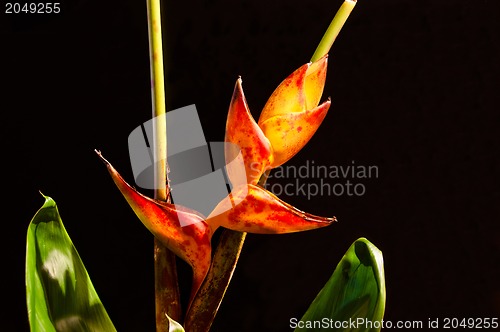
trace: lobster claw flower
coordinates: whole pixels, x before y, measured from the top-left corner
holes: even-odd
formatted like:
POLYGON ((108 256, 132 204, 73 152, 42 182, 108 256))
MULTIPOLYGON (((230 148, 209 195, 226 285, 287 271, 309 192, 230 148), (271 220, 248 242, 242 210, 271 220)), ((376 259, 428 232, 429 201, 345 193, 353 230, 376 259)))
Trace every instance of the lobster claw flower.
POLYGON ((256 185, 262 174, 267 170, 283 164, 299 151, 311 138, 323 120, 330 106, 329 100, 318 106, 321 98, 326 77, 327 55, 315 62, 303 65, 282 82, 270 97, 263 110, 258 123, 252 118, 243 92, 241 77, 237 80, 228 112, 225 141, 232 144, 225 145, 226 168, 233 187, 232 192, 218 204, 206 220, 211 229, 212 234, 220 227, 251 233, 274 234, 298 232, 327 226, 336 221, 335 217, 329 218, 321 217, 306 213, 284 202, 270 192, 256 185), (244 168, 239 162, 231 162, 239 157, 240 152, 243 160, 244 168))
POLYGON ((197 292, 209 269, 211 260, 211 232, 202 215, 195 211, 184 207, 152 199, 143 195, 128 184, 108 161, 102 156, 100 152, 96 151, 98 155, 105 164, 114 182, 137 216, 150 232, 165 246, 190 265, 193 271, 193 278, 191 294, 191 301, 197 292))
POLYGON ((241 78, 239 78, 236 83, 229 109, 226 127, 225 141, 232 144, 225 144, 225 155, 228 175, 233 185, 241 183, 239 180, 246 176, 247 181, 243 183, 257 184, 261 176, 272 163, 273 155, 271 144, 262 131, 252 116, 248 107, 243 91, 241 78), (244 167, 237 163, 231 163, 241 151, 244 167), (245 170, 245 174, 240 173, 245 170), (236 145, 239 149, 235 149, 236 145))
POLYGON ((316 62, 303 65, 286 78, 276 89, 266 103, 259 118, 258 125, 271 143, 273 150, 273 158, 271 167, 276 167, 282 165, 302 149, 315 133, 326 115, 331 103, 330 99, 318 106, 322 95, 326 77, 328 55, 325 55, 316 62))
POLYGON ((330 99, 318 106, 322 94, 326 78, 328 54, 315 62, 303 65, 283 81, 273 93, 264 107, 258 123, 252 117, 243 92, 241 77, 237 80, 230 105, 226 125, 226 134, 225 141, 233 144, 227 144, 225 153, 228 175, 233 185, 240 184, 242 178, 246 178, 246 184, 257 184, 262 174, 268 169, 276 167, 286 162, 298 152, 311 138, 325 117, 331 103, 330 99), (241 151, 244 167, 236 162, 231 165, 231 161, 237 158, 241 151), (244 169, 245 174, 241 174, 244 169))
POLYGON ((213 233, 220 226, 237 231, 262 234, 277 234, 290 233, 315 229, 327 226, 336 221, 335 217, 330 218, 317 216, 304 212, 281 200, 275 195, 259 186, 248 184, 244 187, 234 191, 217 205, 206 221, 210 226, 213 233))

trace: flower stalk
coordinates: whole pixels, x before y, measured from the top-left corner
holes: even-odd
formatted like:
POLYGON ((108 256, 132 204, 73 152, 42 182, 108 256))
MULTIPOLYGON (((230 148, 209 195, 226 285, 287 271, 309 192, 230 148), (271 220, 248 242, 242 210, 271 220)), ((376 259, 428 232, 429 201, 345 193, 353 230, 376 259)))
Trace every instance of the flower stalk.
POLYGON ((328 53, 335 40, 339 34, 342 28, 355 6, 358 0, 345 0, 331 22, 327 30, 321 40, 318 46, 311 59, 311 62, 315 62, 321 58, 328 53))
MULTIPOLYGON (((152 113, 155 118, 153 132, 154 138, 153 143, 154 167, 155 199, 163 201, 169 201, 168 190, 167 139, 166 116, 163 57, 161 15, 161 0, 147 0, 147 12, 151 77, 152 113)), ((154 242, 154 267, 155 289, 156 327, 157 332, 165 332, 169 330, 169 323, 167 315, 178 322, 181 318, 180 298, 176 266, 176 256, 155 237, 154 242)))

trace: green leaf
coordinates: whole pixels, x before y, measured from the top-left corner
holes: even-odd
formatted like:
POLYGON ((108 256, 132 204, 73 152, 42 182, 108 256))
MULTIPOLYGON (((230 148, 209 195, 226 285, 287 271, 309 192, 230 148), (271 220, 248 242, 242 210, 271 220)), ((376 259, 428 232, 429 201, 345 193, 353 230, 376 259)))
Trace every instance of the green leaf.
POLYGON ((385 301, 386 295, 382 252, 365 238, 360 238, 353 243, 337 266, 332 276, 317 296, 298 324, 295 331, 316 331, 324 329, 331 331, 380 331, 385 308, 385 301))
POLYGON ((33 218, 29 226, 27 236, 26 273, 27 306, 31 331, 80 331, 105 332, 116 331, 93 286, 86 270, 73 244, 64 227, 55 202, 52 198, 45 196, 45 203, 33 218))
POLYGON ((185 332, 184 328, 177 322, 171 318, 167 315, 164 315, 167 317, 169 324, 169 332, 185 332))

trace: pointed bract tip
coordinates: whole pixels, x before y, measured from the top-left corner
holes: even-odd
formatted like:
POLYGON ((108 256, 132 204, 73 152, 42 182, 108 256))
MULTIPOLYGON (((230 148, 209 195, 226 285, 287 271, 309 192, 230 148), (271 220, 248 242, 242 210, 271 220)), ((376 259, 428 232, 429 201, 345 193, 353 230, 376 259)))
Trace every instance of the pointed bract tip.
POLYGON ((97 155, 104 164, 108 167, 110 167, 111 166, 109 161, 106 161, 108 160, 104 158, 100 150, 94 149, 96 150, 94 150, 97 155))
POLYGON ((237 90, 241 90, 241 91, 243 95, 242 88, 242 80, 241 76, 237 79, 236 84, 237 90))
POLYGON ((264 134, 252 115, 250 111, 243 91, 241 79, 238 79, 235 86, 229 109, 226 125, 225 141, 238 147, 240 149, 235 149, 226 144, 225 151, 225 156, 228 176, 233 185, 240 183, 242 179, 246 179, 246 182, 256 184, 267 166, 272 162, 272 151, 271 144, 264 134), (241 156, 243 160, 235 161, 241 156))

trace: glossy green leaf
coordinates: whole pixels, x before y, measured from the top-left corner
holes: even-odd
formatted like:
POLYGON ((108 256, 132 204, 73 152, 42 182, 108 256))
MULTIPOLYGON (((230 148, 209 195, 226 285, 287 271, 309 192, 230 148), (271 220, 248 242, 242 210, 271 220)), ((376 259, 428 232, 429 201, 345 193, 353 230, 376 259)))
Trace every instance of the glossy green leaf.
POLYGON ((332 276, 317 296, 296 327, 295 331, 317 331, 323 329, 330 331, 379 331, 384 314, 386 294, 382 252, 365 238, 360 238, 353 243, 337 266, 332 276))
POLYGON ((109 332, 116 331, 93 286, 86 270, 73 244, 64 227, 55 202, 52 198, 45 196, 45 203, 33 218, 28 228, 26 260, 26 283, 28 312, 31 331, 76 331, 109 332))

